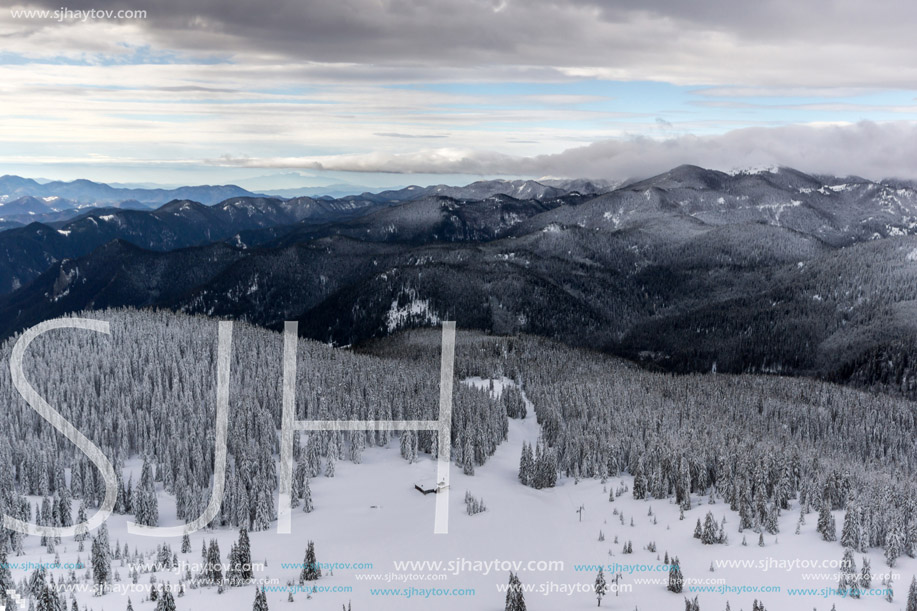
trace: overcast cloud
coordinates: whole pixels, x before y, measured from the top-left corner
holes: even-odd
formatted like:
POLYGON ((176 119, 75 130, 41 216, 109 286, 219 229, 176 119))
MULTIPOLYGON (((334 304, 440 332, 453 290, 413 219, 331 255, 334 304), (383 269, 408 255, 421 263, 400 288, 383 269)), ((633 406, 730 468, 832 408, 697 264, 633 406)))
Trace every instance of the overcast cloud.
POLYGON ((872 179, 913 176, 917 153, 917 123, 862 123, 846 126, 788 126, 773 128, 745 128, 718 135, 701 137, 690 135, 663 140, 641 137, 603 141, 553 154, 530 157, 516 157, 489 152, 438 149, 396 154, 345 155, 324 158, 292 158, 270 159, 226 158, 208 161, 215 164, 242 167, 304 169, 337 171, 451 174, 494 174, 600 178, 647 177, 687 163, 724 171, 781 166, 791 167, 811 173, 854 175, 872 179))
POLYGON ((13 15, 21 9, 60 9, 61 0, 31 0, 0 13, 0 160, 40 166, 52 159, 77 163, 104 156, 154 161, 198 159, 235 167, 298 167, 373 172, 422 172, 616 177, 646 174, 685 162, 727 169, 744 165, 784 164, 821 172, 916 176, 912 123, 917 120, 917 3, 901 0, 867 3, 856 0, 766 0, 761 2, 657 0, 345 0, 327 1, 280 0, 266 5, 208 0, 167 0, 136 6, 113 0, 77 0, 65 3, 68 9, 146 9, 146 19, 72 22, 13 15))
MULTIPOLYGON (((207 0, 164 0, 126 8, 147 9, 148 18, 134 24, 159 48, 244 56, 246 61, 347 63, 391 66, 400 64, 448 67, 535 66, 629 79, 663 79, 670 82, 785 86, 913 86, 915 79, 917 4, 906 0, 864 2, 857 0, 762 0, 758 2, 658 0, 578 0, 563 2, 548 0, 347 0, 326 1, 278 0, 265 5, 207 0)), ((61 34, 69 26, 33 20, 23 38, 42 39, 42 32, 53 33, 61 46, 75 41, 82 51, 105 43, 61 34)), ((80 0, 66 3, 69 9, 126 9, 122 0, 80 0)), ((60 0, 36 0, 28 5, 59 9, 60 0)))

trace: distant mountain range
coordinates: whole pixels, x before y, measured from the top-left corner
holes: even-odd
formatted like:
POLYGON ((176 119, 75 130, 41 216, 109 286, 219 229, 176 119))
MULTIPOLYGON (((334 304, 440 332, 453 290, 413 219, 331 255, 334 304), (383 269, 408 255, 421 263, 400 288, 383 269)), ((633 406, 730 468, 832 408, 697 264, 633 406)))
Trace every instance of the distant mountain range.
POLYGON ((449 197, 455 199, 483 199, 497 195, 505 195, 520 200, 545 199, 576 193, 584 195, 595 195, 613 190, 615 183, 607 181, 575 180, 489 180, 475 182, 462 187, 443 185, 437 185, 425 187, 411 186, 396 190, 383 191, 378 193, 364 193, 356 197, 362 199, 372 199, 377 201, 400 202, 411 201, 426 197, 437 196, 449 197))
POLYGON ((31 179, 8 175, 0 176, 0 203, 5 203, 27 196, 40 198, 49 203, 53 203, 55 198, 79 204, 110 205, 132 200, 148 206, 160 205, 175 199, 189 199, 208 205, 215 204, 232 197, 251 196, 255 194, 233 185, 219 186, 194 186, 171 189, 149 189, 119 188, 83 179, 68 182, 56 181, 41 183, 31 179))
POLYGON ((917 367, 911 356, 917 345, 917 191, 909 183, 807 175, 791 169, 729 174, 684 165, 657 176, 611 189, 493 180, 454 189, 426 187, 335 199, 235 197, 212 208, 180 199, 154 211, 108 210, 88 212, 68 221, 0 231, 0 334, 5 335, 46 318, 88 308, 157 307, 242 319, 274 329, 295 318, 305 336, 346 345, 450 318, 461 326, 499 333, 533 333, 626 356, 651 367, 675 371, 763 372, 811 375, 917 397, 917 367))
POLYGON ((284 200, 274 198, 244 197, 229 199, 215 206, 208 206, 189 200, 175 200, 153 211, 111 208, 89 209, 72 218, 56 223, 34 223, 0 232, 0 293, 7 293, 28 283, 54 263, 64 259, 81 257, 114 240, 123 240, 148 250, 167 251, 224 240, 242 232, 303 222, 303 226, 344 219, 376 203, 353 200, 328 201, 303 198, 284 200))
MULTIPOLYGON (((196 201, 205 205, 214 205, 235 197, 273 197, 283 199, 314 197, 322 199, 335 199, 340 193, 340 186, 285 189, 258 194, 234 185, 212 186, 193 186, 168 189, 162 188, 134 188, 118 187, 86 180, 41 182, 31 179, 8 175, 0 176, 0 223, 8 227, 36 222, 53 222, 71 218, 87 208, 110 207, 132 209, 152 209, 174 200, 196 201)), ((412 186, 397 190, 346 196, 350 200, 365 200, 383 203, 408 201, 431 195, 441 195, 462 199, 479 199, 500 194, 510 195, 518 199, 536 199, 559 196, 573 191, 584 194, 596 194, 610 190, 613 186, 606 181, 569 181, 559 180, 540 182, 529 180, 491 180, 475 182, 464 187, 440 185, 428 187, 412 186)))

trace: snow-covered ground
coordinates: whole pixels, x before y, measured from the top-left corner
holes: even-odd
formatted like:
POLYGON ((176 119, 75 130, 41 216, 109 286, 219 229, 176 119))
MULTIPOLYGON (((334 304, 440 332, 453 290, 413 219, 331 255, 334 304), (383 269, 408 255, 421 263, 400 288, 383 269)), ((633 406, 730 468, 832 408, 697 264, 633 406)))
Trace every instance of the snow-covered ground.
MULTIPOLYGON (((306 514, 294 508, 291 536, 269 531, 251 533, 252 560, 265 565, 256 569, 256 578, 266 580, 269 609, 339 609, 350 602, 354 611, 465 610, 503 610, 510 563, 517 563, 528 609, 538 611, 589 609, 597 606, 591 588, 596 576, 595 568, 578 566, 606 564, 605 577, 610 584, 619 571, 621 592, 608 592, 601 607, 632 610, 683 609, 683 596, 697 596, 702 610, 749 609, 757 598, 771 610, 903 609, 917 561, 903 557, 895 569, 894 602, 890 605, 882 595, 869 595, 855 601, 821 593, 793 594, 792 588, 836 588, 837 578, 806 579, 807 574, 834 574, 844 551, 838 543, 824 543, 815 531, 817 514, 808 514, 799 534, 795 534, 798 506, 782 513, 779 536, 765 535, 762 548, 755 532, 737 533, 737 515, 721 502, 710 505, 707 498, 693 498, 693 506, 680 520, 679 509, 671 500, 634 500, 630 495, 631 477, 612 477, 606 482, 561 478, 554 489, 536 490, 521 485, 516 478, 522 442, 535 443, 540 431, 530 405, 526 419, 510 421, 508 438, 472 477, 453 466, 451 481, 449 534, 433 535, 435 496, 417 493, 412 484, 435 477, 435 462, 427 456, 410 465, 400 457, 396 440, 388 449, 366 449, 361 465, 340 461, 334 478, 319 477, 310 481, 316 511, 306 514), (287 581, 296 581, 308 539, 314 541, 318 562, 338 567, 326 570, 311 598, 301 591, 288 603, 287 581), (729 540, 727 545, 704 545, 693 537, 695 525, 710 510, 719 522, 725 515, 729 540), (679 558, 687 582, 682 595, 666 591, 668 572, 655 570, 666 552, 679 558), (465 515, 465 491, 484 501, 487 511, 473 516, 465 515), (610 503, 608 490, 629 490, 610 503), (429 564, 401 565, 405 561, 444 563, 438 568, 429 564), (633 554, 622 553, 625 542, 632 542, 633 554), (738 562, 755 564, 751 567, 717 565, 738 562), (657 552, 645 549, 655 541, 657 552)), ((254 585, 217 591, 215 587, 189 590, 176 602, 179 610, 247 611, 253 607, 254 585)), ((200 531, 191 536, 192 552, 178 555, 180 563, 199 563, 202 541, 217 538, 224 559, 237 536, 235 531, 200 531)), ((112 542, 128 543, 130 550, 153 551, 162 540, 126 535, 126 516, 113 516, 109 521, 112 542)), ((84 592, 76 595, 82 609, 125 610, 128 594, 112 592, 98 598, 84 592)), ((34 536, 28 538, 25 557, 9 556, 10 563, 53 562, 34 536)), ((89 548, 78 554, 73 540, 66 540, 57 548, 62 562, 89 561, 89 548)), ((176 524, 173 499, 160 497, 160 526, 176 524)), ((869 553, 873 573, 888 573, 880 549, 869 553)), ((129 593, 135 610, 156 608, 140 591, 129 593)), ((113 561, 122 588, 131 584, 127 568, 113 561)), ((157 583, 179 583, 178 573, 156 572, 157 583)), ((136 587, 147 588, 152 574, 145 573, 136 587)), ((494 380, 495 393, 511 380, 494 380)), ((180 550, 180 539, 168 540, 174 552, 180 550)), ((465 382, 485 386, 489 381, 473 378, 465 382)), ((13 569, 17 581, 29 572, 13 569)), ((838 535, 844 516, 837 512, 838 535)), ((131 465, 136 480, 139 475, 139 465, 131 465)), ((863 555, 854 554, 859 568, 863 555)), ((876 577, 873 588, 883 587, 876 577)))

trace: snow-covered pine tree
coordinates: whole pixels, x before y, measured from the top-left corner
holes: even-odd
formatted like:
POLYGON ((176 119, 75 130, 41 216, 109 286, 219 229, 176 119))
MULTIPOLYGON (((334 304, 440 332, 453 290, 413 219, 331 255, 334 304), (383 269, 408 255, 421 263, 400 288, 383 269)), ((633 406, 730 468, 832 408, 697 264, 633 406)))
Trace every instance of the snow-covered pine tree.
POLYGON ((895 567, 897 560, 902 555, 902 539, 900 531, 897 526, 893 526, 891 530, 889 530, 886 536, 884 550, 884 554, 888 567, 895 567))
POLYGON ((417 459, 417 435, 415 431, 411 430, 406 430, 401 433, 400 444, 400 448, 401 456, 410 463, 414 463, 417 459))
POLYGON ((917 611, 917 577, 913 577, 909 589, 908 596, 906 604, 906 611, 917 611))
POLYGON ((826 541, 836 541, 836 524, 835 519, 831 511, 828 500, 827 499, 822 502, 819 514, 817 526, 817 531, 822 535, 822 539, 826 541))
POLYGON ((308 541, 303 564, 299 578, 299 584, 301 585, 308 581, 315 581, 321 577, 321 570, 316 560, 314 541, 308 541))
POLYGON ((869 590, 872 584, 871 579, 872 579, 871 564, 868 557, 864 556, 862 560, 862 565, 859 585, 862 590, 869 590))
MULTIPOLYGON (((83 503, 80 503, 78 510, 78 514, 77 521, 78 524, 83 524, 88 520, 87 515, 83 503)), ((79 528, 75 536, 76 541, 81 544, 85 541, 88 536, 85 526, 79 528)), ((82 545, 79 546, 82 548, 82 545)))
POLYGON ((601 567, 598 572, 594 586, 594 590, 597 597, 598 606, 600 607, 602 599, 607 592, 607 584, 601 567))
POLYGON ((61 600, 56 588, 53 583, 48 583, 42 580, 40 591, 35 608, 36 611, 62 611, 64 608, 64 601, 61 600))
POLYGON ((859 578, 857 574, 857 569, 853 555, 852 550, 848 547, 844 553, 840 566, 840 575, 838 585, 838 590, 841 596, 855 598, 859 598, 859 578))
POLYGON ((463 463, 462 461, 463 473, 467 476, 473 476, 475 471, 474 460, 474 450, 470 436, 467 436, 466 439, 463 454, 463 463))
MULTIPOLYGON (((353 431, 351 435, 350 458, 352 463, 357 464, 362 464, 362 457, 366 444, 366 435, 364 431, 353 431)), ((414 457, 416 462, 417 447, 415 442, 414 451, 414 457)))
MULTIPOLYGON (((292 507, 297 507, 303 495, 305 482, 307 475, 306 452, 301 450, 293 472, 291 485, 292 507)), ((298 438, 298 435, 293 438, 298 438)))
POLYGON ((647 486, 647 481, 644 473, 644 469, 642 459, 637 462, 636 468, 633 474, 634 476, 632 495, 634 499, 642 499, 646 498, 647 486))
POLYGON ((163 587, 158 599, 156 607, 156 611, 176 611, 176 605, 172 594, 169 588, 163 587))
POLYGON ((204 574, 206 582, 215 585, 221 585, 223 581, 222 560, 218 543, 216 539, 211 539, 207 548, 204 574))
POLYGON ((702 533, 700 538, 703 544, 708 545, 719 543, 719 529, 718 524, 712 512, 707 512, 705 519, 702 533))
POLYGON ((146 526, 158 526, 158 502, 156 494, 155 485, 151 462, 148 457, 145 457, 142 469, 140 482, 134 492, 131 503, 134 510, 135 519, 138 524, 146 526))
POLYGON ((112 582, 111 553, 108 538, 108 532, 107 527, 103 522, 92 542, 91 555, 91 562, 93 582, 96 591, 96 595, 101 595, 105 593, 108 585, 112 582))
POLYGON ((684 511, 690 510, 691 506, 691 500, 690 496, 691 488, 691 478, 689 462, 687 458, 683 456, 680 460, 680 465, 676 489, 676 501, 684 511))
POLYGON ((307 513, 311 513, 314 509, 312 498, 312 494, 309 479, 307 478, 305 482, 303 494, 303 512, 307 513))
POLYGON ((509 583, 506 596, 505 611, 526 611, 526 604, 524 598, 524 594, 521 583, 517 575, 510 571, 509 583))
POLYGON ((263 588, 256 588, 256 595, 253 606, 252 611, 269 611, 265 592, 263 588))
POLYGON ((849 503, 845 513, 840 540, 841 545, 847 548, 855 549, 859 547, 860 537, 860 512, 857 503, 849 503))
POLYGON ((233 585, 240 585, 248 583, 254 578, 253 574, 250 543, 246 528, 241 528, 239 534, 239 538, 238 542, 233 548, 231 555, 230 561, 233 585))
POLYGON ((307 477, 318 477, 321 473, 321 455, 317 436, 310 436, 309 439, 306 451, 306 455, 307 477))
POLYGON ((8 603, 8 598, 7 591, 15 589, 16 585, 9 568, 8 559, 6 551, 6 541, 0 542, 0 603, 8 603))
POLYGON ((677 555, 673 560, 669 571, 667 589, 672 592, 677 593, 681 593, 683 588, 684 578, 680 567, 680 563, 677 555))
POLYGON ((534 464, 534 459, 531 446, 527 441, 523 441, 521 453, 518 477, 521 483, 526 486, 532 486, 534 464))

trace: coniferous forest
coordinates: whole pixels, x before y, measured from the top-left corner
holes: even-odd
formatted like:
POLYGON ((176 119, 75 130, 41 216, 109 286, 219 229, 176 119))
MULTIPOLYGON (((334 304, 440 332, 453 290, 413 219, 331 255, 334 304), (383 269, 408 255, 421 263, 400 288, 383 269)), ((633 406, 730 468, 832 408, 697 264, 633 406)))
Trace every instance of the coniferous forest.
MULTIPOLYGON (((910 566, 917 551, 917 495, 913 471, 917 461, 917 412, 910 401, 813 380, 757 375, 653 373, 616 358, 530 336, 499 337, 469 331, 458 333, 455 356, 451 459, 455 475, 471 482, 454 520, 468 520, 468 529, 507 509, 487 486, 480 497, 475 482, 507 462, 509 478, 498 480, 500 494, 510 498, 531 489, 530 503, 594 486, 602 489, 583 510, 603 513, 599 544, 608 546, 609 519, 627 529, 622 552, 687 555, 669 529, 675 525, 711 551, 744 548, 749 539, 776 557, 785 552, 778 542, 809 534, 829 557, 844 557, 843 598, 865 590, 870 554, 885 572, 910 566), (854 553, 862 555, 864 577, 851 567, 854 553), (489 460, 512 447, 512 455, 490 468, 489 460), (509 431, 528 431, 521 443, 509 431), (675 520, 658 533, 659 520, 675 520)), ((52 330, 33 341, 24 364, 25 374, 43 398, 104 451, 120 476, 115 514, 149 526, 187 522, 199 516, 210 499, 214 461, 217 333, 213 319, 152 311, 110 310, 83 314, 110 322, 111 336, 75 329, 52 330)), ((40 609, 111 605, 121 583, 148 582, 146 592, 127 604, 179 610, 186 592, 206 596, 256 587, 255 608, 264 608, 278 596, 257 580, 271 573, 271 565, 252 570, 260 552, 287 543, 277 534, 282 335, 236 322, 233 333, 225 493, 218 516, 205 529, 178 540, 140 540, 109 524, 71 539, 3 531, 2 545, 10 570, 0 573, 6 585, 40 609), (83 570, 15 570, 17 558, 60 558, 61 551, 81 557, 83 570)), ((440 338, 437 330, 412 330, 347 349, 304 340, 299 342, 296 405, 298 420, 435 420, 438 411, 440 338)), ((332 580, 335 570, 322 571, 316 554, 340 556, 353 550, 317 548, 308 527, 332 499, 321 494, 346 463, 347 504, 363 505, 361 474, 383 458, 404 499, 413 500, 411 475, 396 470, 417 468, 432 478, 437 449, 433 432, 368 430, 295 433, 292 508, 302 532, 292 539, 305 557, 283 591, 286 599, 340 600, 307 584, 332 580)), ((1 416, 5 442, 0 450, 0 498, 6 514, 38 525, 67 526, 83 521, 100 506, 106 488, 97 468, 16 395, 6 367, 0 371, 0 389, 8 404, 1 416)), ((514 574, 512 605, 525 604, 523 586, 514 574)), ((15 337, 3 344, 7 359, 15 337)))

